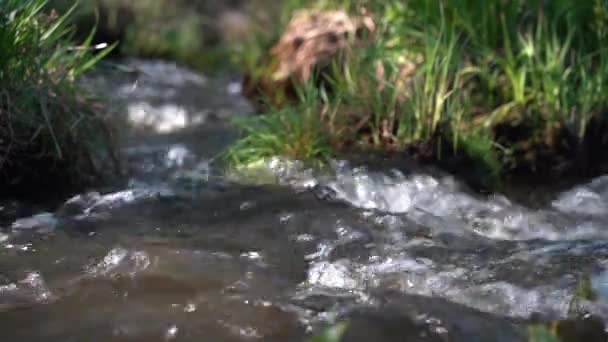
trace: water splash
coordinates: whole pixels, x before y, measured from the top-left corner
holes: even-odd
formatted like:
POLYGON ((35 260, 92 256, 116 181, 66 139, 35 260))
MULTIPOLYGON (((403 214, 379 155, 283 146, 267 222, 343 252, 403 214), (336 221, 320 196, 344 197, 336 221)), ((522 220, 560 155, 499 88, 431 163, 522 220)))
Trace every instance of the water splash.
POLYGON ((137 273, 147 269, 151 265, 151 261, 148 255, 142 251, 131 251, 121 247, 117 247, 113 249, 99 262, 86 268, 87 273, 93 276, 106 276, 119 273, 122 274, 134 275, 137 273))
POLYGON ((608 177, 598 178, 589 185, 561 194, 551 207, 538 210, 533 210, 514 203, 500 195, 482 196, 471 193, 449 176, 436 177, 426 174, 412 174, 407 176, 396 170, 388 172, 372 172, 362 168, 352 168, 341 166, 324 184, 335 192, 337 198, 356 207, 395 214, 405 214, 415 219, 421 216, 433 216, 453 225, 458 225, 463 230, 471 231, 489 238, 509 240, 548 239, 550 240, 608 238, 608 231, 602 228, 608 223, 608 177))

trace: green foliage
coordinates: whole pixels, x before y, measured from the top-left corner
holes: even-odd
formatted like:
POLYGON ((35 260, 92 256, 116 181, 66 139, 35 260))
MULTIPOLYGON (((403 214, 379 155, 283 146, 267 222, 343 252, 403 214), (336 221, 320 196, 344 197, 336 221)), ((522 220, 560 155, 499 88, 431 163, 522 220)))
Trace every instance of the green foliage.
POLYGON ((227 152, 227 159, 234 165, 244 165, 278 156, 319 164, 327 160, 331 153, 327 135, 320 123, 318 117, 322 107, 315 95, 317 91, 309 84, 305 89, 302 89, 300 93, 302 101, 300 106, 275 109, 264 115, 237 121, 237 125, 242 129, 243 137, 227 152))
POLYGON ((442 28, 436 37, 430 34, 426 35, 424 45, 425 49, 423 53, 425 59, 414 78, 411 89, 412 94, 406 102, 406 108, 400 121, 402 128, 399 137, 407 143, 412 143, 423 140, 427 140, 434 136, 440 125, 450 121, 452 115, 456 116, 461 114, 453 104, 459 104, 452 99, 453 91, 455 87, 456 76, 451 69, 454 64, 456 43, 455 37, 442 28))
POLYGON ((120 51, 128 56, 167 57, 197 67, 204 67, 210 60, 204 45, 207 33, 205 20, 202 15, 191 9, 189 10, 175 1, 147 1, 135 2, 125 5, 123 1, 107 0, 102 1, 110 13, 119 10, 121 6, 128 6, 133 15, 132 22, 126 23, 126 34, 120 51))
POLYGON ((259 160, 265 160, 277 156, 281 156, 309 162, 325 160, 331 153, 324 134, 313 116, 315 113, 309 108, 295 108, 288 108, 279 110, 263 116, 238 122, 239 126, 243 131, 245 137, 237 142, 231 149, 228 154, 229 159, 236 164, 247 164, 259 160))
POLYGON ((45 0, 4 0, 0 6, 0 171, 6 180, 0 179, 0 183, 13 183, 19 177, 39 172, 52 173, 54 169, 61 169, 70 181, 78 182, 87 173, 93 172, 92 161, 92 152, 109 146, 109 133, 92 99, 86 95, 75 82, 76 78, 92 67, 111 50, 112 46, 98 53, 91 47, 92 34, 79 46, 70 45, 70 41, 73 31, 67 20, 77 7, 75 3, 64 15, 45 14, 45 0))
MULTIPOLYGON (((403 146, 422 144, 438 138, 451 141, 455 150, 467 154, 495 179, 497 173, 506 172, 528 162, 533 170, 536 161, 529 158, 537 150, 547 150, 554 154, 573 153, 582 142, 591 119, 600 116, 608 107, 608 5, 605 1, 543 0, 480 1, 474 0, 403 1, 323 0, 304 3, 294 0, 284 7, 283 25, 293 9, 300 6, 326 8, 339 7, 354 11, 364 6, 374 13, 378 31, 375 40, 367 48, 351 51, 347 63, 326 75, 333 90, 327 101, 337 117, 331 130, 333 136, 351 128, 353 120, 347 118, 353 111, 344 108, 358 108, 365 132, 371 131, 371 144, 380 147, 385 146, 381 136, 392 135, 392 145, 403 146), (416 73, 405 81, 396 76, 404 61, 416 62, 416 73), (376 80, 375 73, 377 63, 384 66, 386 79, 376 80), (576 145, 566 148, 559 139, 565 135, 576 145)), ((258 49, 245 64, 246 72, 256 69, 258 74, 264 72, 263 54, 258 49)), ((263 51, 279 36, 275 33, 262 37, 256 44, 263 51)), ((297 102, 289 111, 298 111, 302 104, 297 102)), ((352 139, 352 135, 346 134, 337 138, 352 139)))
MULTIPOLYGON (((79 35, 88 32, 92 22, 96 19, 99 33, 97 38, 105 40, 109 43, 119 42, 119 48, 114 51, 123 56, 146 58, 164 58, 176 61, 196 69, 212 72, 219 68, 231 68, 235 66, 225 62, 230 60, 229 50, 216 27, 220 19, 208 10, 225 7, 223 2, 200 0, 196 1, 184 0, 144 0, 140 1, 124 0, 81 0, 82 4, 74 14, 72 22, 76 23, 79 35)), ((64 10, 70 7, 74 1, 68 0, 49 0, 51 6, 64 10)))

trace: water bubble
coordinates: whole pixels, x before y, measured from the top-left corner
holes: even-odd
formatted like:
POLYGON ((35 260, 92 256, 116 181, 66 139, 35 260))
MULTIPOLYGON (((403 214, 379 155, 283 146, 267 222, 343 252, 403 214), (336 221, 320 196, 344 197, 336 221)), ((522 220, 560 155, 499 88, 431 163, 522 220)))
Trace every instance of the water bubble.
POLYGON ((132 275, 146 269, 151 265, 151 261, 147 253, 140 251, 130 251, 121 247, 118 247, 113 249, 98 263, 87 268, 87 272, 93 275, 106 275, 117 272, 125 272, 132 275))
POLYGON ((249 201, 245 201, 241 203, 239 207, 240 210, 246 210, 251 208, 254 207, 254 202, 249 201))
POLYGON ((197 308, 195 304, 193 303, 188 303, 184 308, 184 312, 189 313, 195 312, 197 308))
POLYGON ((315 284, 328 287, 347 289, 356 289, 359 285, 355 279, 351 277, 351 273, 348 267, 343 263, 339 263, 319 262, 312 265, 311 266, 308 272, 308 282, 311 284, 315 284))
POLYGON ((258 260, 262 258, 262 257, 260 253, 255 251, 251 251, 251 252, 242 253, 241 256, 252 260, 258 260))
POLYGON ((166 159, 165 160, 166 166, 170 168, 175 167, 183 167, 188 163, 192 163, 196 157, 194 155, 186 146, 179 144, 170 147, 166 155, 166 159))
POLYGON ((227 89, 228 94, 232 95, 236 95, 241 93, 242 87, 240 82, 232 82, 228 84, 227 89))
POLYGON ((171 325, 167 330, 165 334, 165 340, 167 341, 175 339, 179 330, 177 326, 175 325, 171 325))

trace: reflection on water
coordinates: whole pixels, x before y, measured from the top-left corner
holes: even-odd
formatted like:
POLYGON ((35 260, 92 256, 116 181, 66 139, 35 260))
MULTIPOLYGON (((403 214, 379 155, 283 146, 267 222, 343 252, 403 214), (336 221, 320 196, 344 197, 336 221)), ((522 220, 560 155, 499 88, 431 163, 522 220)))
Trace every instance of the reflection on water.
MULTIPOLYGON (((465 322, 487 321, 491 328, 511 329, 514 337, 523 331, 506 318, 524 319, 538 313, 550 318, 565 318, 579 280, 585 274, 594 274, 608 262, 608 242, 603 228, 607 217, 602 213, 580 213, 570 196, 595 191, 602 178, 560 195, 545 209, 532 211, 500 198, 483 199, 440 179, 422 175, 379 174, 358 170, 341 169, 332 176, 320 177, 316 186, 326 186, 349 205, 339 205, 321 200, 311 191, 276 185, 239 185, 226 182, 219 186, 203 186, 196 190, 167 180, 162 191, 152 188, 135 188, 108 194, 84 194, 71 199, 50 218, 48 214, 21 220, 7 229, 2 249, 1 324, 11 328, 12 340, 38 340, 93 336, 97 340, 175 340, 194 341, 207 336, 219 341, 271 341, 302 340, 311 328, 364 308, 411 316, 415 312, 441 316, 445 326, 463 325, 474 334, 482 334, 465 322), (398 302, 400 295, 416 296, 416 303, 378 310, 378 296, 389 296, 398 302), (424 298, 448 300, 451 306, 436 314, 426 306, 424 298), (22 229, 23 222, 44 224, 52 219, 56 229, 22 229), (488 221, 492 229, 480 229, 473 222, 488 221), (525 224, 514 224, 513 216, 525 224), (473 315, 463 321, 461 315, 473 315)), ((155 159, 155 168, 183 172, 183 165, 198 166, 195 155, 191 163, 175 163, 167 152, 167 160, 155 159)), ((605 301, 587 305, 590 310, 607 318, 605 301)), ((595 277, 592 284, 603 294, 603 278, 595 277)), ((608 199, 600 194, 595 204, 608 199)))
POLYGON ((2 226, 0 234, 0 331, 4 341, 302 341, 320 326, 348 316, 354 323, 345 341, 395 341, 395 336, 411 341, 526 341, 524 321, 536 315, 548 319, 567 317, 579 279, 592 274, 591 282, 601 298, 597 302, 577 301, 584 309, 608 320, 605 268, 608 262, 608 175, 554 196, 554 201, 539 209, 527 208, 499 195, 480 197, 451 177, 406 170, 371 171, 341 162, 319 176, 297 164, 274 159, 267 164, 276 184, 243 183, 214 166, 215 145, 186 134, 180 142, 173 140, 140 143, 127 148, 132 178, 127 188, 109 193, 84 193, 68 200, 55 212, 17 219, 2 226))

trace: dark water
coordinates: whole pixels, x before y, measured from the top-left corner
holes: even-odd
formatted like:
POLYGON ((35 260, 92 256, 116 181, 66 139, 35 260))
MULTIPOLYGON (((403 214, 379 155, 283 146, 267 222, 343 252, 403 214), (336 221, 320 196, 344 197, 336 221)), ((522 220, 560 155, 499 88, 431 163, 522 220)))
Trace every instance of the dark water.
POLYGON ((412 169, 373 171, 338 161, 324 174, 316 174, 292 162, 276 159, 245 175, 227 174, 215 166, 213 158, 235 135, 219 113, 247 113, 243 101, 226 90, 231 80, 200 82, 187 72, 162 63, 133 62, 151 75, 106 80, 115 97, 124 99, 133 118, 141 107, 153 108, 156 118, 181 112, 188 118, 206 112, 198 127, 153 126, 131 133, 126 150, 132 177, 127 188, 105 194, 85 193, 66 201, 57 211, 4 222, 0 233, 0 341, 304 341, 321 327, 347 317, 351 323, 343 341, 527 341, 526 323, 534 316, 543 320, 568 318, 569 313, 590 312, 607 321, 608 272, 608 175, 555 195, 540 209, 524 207, 498 195, 480 197, 468 191, 462 183, 447 175, 422 173, 412 169), (575 288, 587 277, 599 297, 595 302, 574 299, 575 288), (129 92, 120 93, 136 80, 140 83, 129 92))

